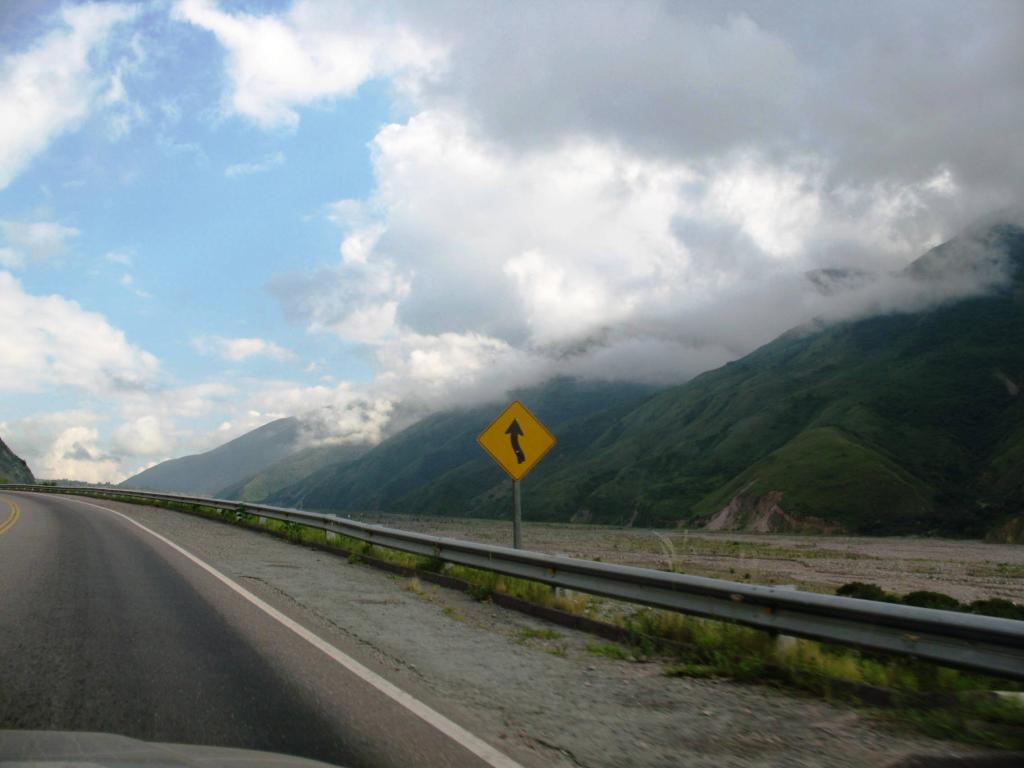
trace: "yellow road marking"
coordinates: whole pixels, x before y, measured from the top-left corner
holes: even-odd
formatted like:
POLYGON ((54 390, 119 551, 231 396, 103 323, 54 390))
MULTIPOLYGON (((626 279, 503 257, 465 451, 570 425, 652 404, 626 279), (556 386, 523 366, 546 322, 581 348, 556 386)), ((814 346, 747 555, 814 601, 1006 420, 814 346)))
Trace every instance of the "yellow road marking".
POLYGON ((9 499, 3 499, 7 502, 11 509, 11 513, 7 520, 0 524, 0 535, 2 535, 15 525, 19 518, 21 513, 17 504, 13 501, 9 499))

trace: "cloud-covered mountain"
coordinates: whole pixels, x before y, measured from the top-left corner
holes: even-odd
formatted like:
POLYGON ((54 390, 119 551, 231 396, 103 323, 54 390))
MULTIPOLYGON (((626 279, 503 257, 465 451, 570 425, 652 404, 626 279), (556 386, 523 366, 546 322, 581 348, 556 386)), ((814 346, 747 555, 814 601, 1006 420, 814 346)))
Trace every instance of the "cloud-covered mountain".
POLYGON ((26 462, 11 451, 4 442, 0 439, 0 483, 34 483, 35 479, 26 462))
MULTIPOLYGON (((569 0, 547 3, 292 0, 244 6, 213 0, 157 3, 1 3, 0 113, 23 116, 0 123, 0 422, 5 438, 44 476, 112 483, 165 456, 191 454, 275 419, 333 405, 336 442, 376 442, 405 423, 402 413, 438 413, 562 376, 673 386, 744 355, 812 318, 842 322, 946 300, 957 285, 927 286, 890 275, 979 215, 1024 201, 1022 3, 976 0, 970 7, 919 0, 799 4, 697 0, 685 3, 569 0)), ((958 296, 976 292, 979 275, 964 274, 958 296)))
MULTIPOLYGON (((572 412, 575 395, 547 400, 542 390, 535 395, 537 412, 554 427, 560 444, 531 475, 526 486, 526 515, 535 520, 590 520, 618 524, 661 525, 681 523, 756 530, 838 530, 861 533, 937 532, 980 536, 1024 506, 1024 229, 1006 225, 978 228, 928 252, 897 277, 907 304, 869 317, 801 326, 737 361, 649 397, 623 398, 616 407, 572 412), (964 298, 948 290, 965 279, 990 289, 964 298)), ((276 501, 323 509, 502 516, 509 510, 507 481, 472 441, 490 410, 439 413, 388 439, 357 461, 324 469, 273 497, 276 501)))
MULTIPOLYGON (((358 459, 324 467, 307 478, 270 496, 269 502, 311 508, 350 511, 386 510, 425 514, 460 514, 479 508, 480 499, 487 500, 480 512, 500 515, 505 511, 493 505, 493 500, 502 495, 504 475, 482 451, 475 439, 507 404, 502 402, 436 413, 390 437, 358 459)), ((612 424, 615 414, 624 413, 653 394, 652 386, 560 378, 539 386, 514 392, 558 438, 558 447, 541 462, 545 466, 561 465, 587 447, 590 437, 601 433, 612 424)))

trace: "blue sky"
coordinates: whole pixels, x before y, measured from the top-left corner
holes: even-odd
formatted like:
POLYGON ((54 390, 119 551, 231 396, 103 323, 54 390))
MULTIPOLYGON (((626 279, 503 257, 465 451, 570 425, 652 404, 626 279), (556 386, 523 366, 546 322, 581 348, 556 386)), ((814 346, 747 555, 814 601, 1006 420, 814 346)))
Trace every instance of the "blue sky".
POLYGON ((801 278, 807 270, 839 264, 885 273, 899 267, 978 216, 1020 204, 1024 150, 1015 139, 1023 120, 1020 4, 960 3, 869 3, 825 9, 818 3, 562 3, 558 4, 298 2, 237 3, 185 0, 142 4, 14 2, 0 12, 0 434, 40 475, 116 481, 159 460, 211 447, 283 414, 307 417, 310 441, 377 440, 418 413, 503 397, 509 388, 561 374, 673 383, 737 357, 810 316, 843 317, 902 300, 890 290, 827 301, 801 278))
MULTIPOLYGON (((305 114, 301 131, 267 133, 243 121, 223 118, 216 108, 221 92, 217 77, 224 55, 214 36, 188 25, 169 23, 160 12, 145 13, 134 31, 144 47, 162 47, 125 79, 142 124, 113 140, 111 122, 120 116, 99 111, 77 130, 57 137, 3 193, 4 218, 21 221, 47 219, 77 230, 58 258, 30 262, 20 276, 28 291, 72 296, 86 308, 100 307, 113 326, 130 330, 131 341, 145 349, 159 349, 165 366, 183 379, 214 375, 224 362, 197 354, 191 340, 212 332, 227 336, 272 338, 307 359, 339 351, 329 340, 308 338, 300 328, 282 322, 280 309, 267 306, 266 283, 273 275, 333 260, 338 248, 339 229, 323 216, 324 205, 338 198, 367 196, 374 183, 366 147, 379 128, 394 116, 383 83, 367 82, 356 97, 324 105, 305 114)), ((339 374, 364 379, 370 374, 365 363, 342 356, 339 374)), ((264 374, 283 365, 263 363, 264 374)))

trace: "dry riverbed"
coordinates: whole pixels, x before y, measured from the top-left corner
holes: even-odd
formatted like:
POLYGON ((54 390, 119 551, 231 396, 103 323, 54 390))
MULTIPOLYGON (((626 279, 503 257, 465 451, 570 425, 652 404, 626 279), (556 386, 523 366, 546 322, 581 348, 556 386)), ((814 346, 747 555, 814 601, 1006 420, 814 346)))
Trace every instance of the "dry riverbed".
MULTIPOLYGON (((171 511, 104 501, 201 557, 334 644, 510 755, 524 766, 737 766, 895 766, 911 756, 963 756, 984 754, 985 750, 896 730, 875 716, 850 707, 760 685, 666 676, 662 663, 611 659, 594 653, 595 637, 548 624, 457 592, 394 576, 344 558, 255 532, 171 511)), ((447 528, 442 532, 484 538, 487 525, 472 530, 447 528)), ((549 548, 592 557, 597 552, 549 543, 549 548)), ((569 540, 579 540, 574 528, 554 532, 569 540)), ((531 526, 529 544, 539 546, 538 528, 531 526)))
MULTIPOLYGON (((792 584, 804 590, 833 593, 837 587, 852 581, 874 582, 887 591, 902 594, 918 590, 944 592, 963 602, 989 598, 1005 598, 1020 603, 1024 597, 1024 546, 932 538, 809 536, 615 528, 587 525, 525 523, 524 546, 530 549, 575 557, 764 584, 792 584)), ((405 517, 395 515, 358 517, 365 520, 408 530, 501 545, 511 545, 511 522, 505 521, 405 517)))

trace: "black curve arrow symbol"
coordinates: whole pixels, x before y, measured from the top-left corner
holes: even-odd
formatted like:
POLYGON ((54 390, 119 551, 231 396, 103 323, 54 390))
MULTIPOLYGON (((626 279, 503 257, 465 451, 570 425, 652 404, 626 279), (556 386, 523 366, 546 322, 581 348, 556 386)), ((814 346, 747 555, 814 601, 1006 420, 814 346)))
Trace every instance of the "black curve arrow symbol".
POLYGON ((523 431, 518 423, 517 419, 514 419, 505 433, 510 435, 511 441, 511 446, 516 456, 518 465, 527 461, 519 442, 519 438, 523 435, 523 431))

